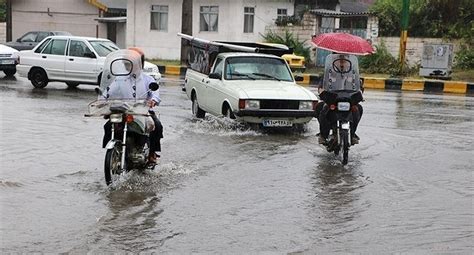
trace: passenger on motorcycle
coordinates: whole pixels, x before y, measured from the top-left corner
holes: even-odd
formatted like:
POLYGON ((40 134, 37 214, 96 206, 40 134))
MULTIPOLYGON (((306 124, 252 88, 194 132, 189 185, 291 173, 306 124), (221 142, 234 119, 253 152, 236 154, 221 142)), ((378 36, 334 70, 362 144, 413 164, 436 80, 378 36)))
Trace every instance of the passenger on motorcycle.
MULTIPOLYGON (((322 99, 326 91, 335 92, 343 90, 355 91, 359 91, 363 92, 363 84, 359 76, 358 59, 353 55, 333 53, 326 57, 325 64, 325 70, 323 79, 318 88, 319 97, 322 99)), ((315 115, 319 122, 320 130, 318 142, 321 144, 327 144, 331 126, 336 120, 333 112, 324 101, 320 101, 316 107, 315 115)), ((351 127, 351 144, 359 144, 359 138, 355 133, 363 113, 363 108, 358 102, 356 107, 352 109, 352 116, 353 124, 351 127)))
MULTIPOLYGON (((158 105, 161 101, 158 90, 156 91, 149 90, 149 85, 156 82, 152 77, 143 73, 142 69, 144 65, 145 58, 143 52, 137 48, 126 50, 122 50, 126 57, 124 58, 132 60, 130 61, 119 61, 113 62, 113 67, 116 72, 124 71, 124 73, 129 73, 129 75, 119 76, 115 77, 113 81, 106 88, 106 92, 99 96, 99 99, 146 99, 150 108, 158 105)), ((157 159, 160 157, 161 147, 160 141, 163 136, 163 127, 156 115, 154 111, 151 108, 149 112, 154 123, 154 130, 150 132, 149 137, 150 151, 148 161, 151 163, 156 164, 157 159)), ((104 126, 103 149, 107 144, 107 143, 111 138, 111 123, 109 120, 104 126)))

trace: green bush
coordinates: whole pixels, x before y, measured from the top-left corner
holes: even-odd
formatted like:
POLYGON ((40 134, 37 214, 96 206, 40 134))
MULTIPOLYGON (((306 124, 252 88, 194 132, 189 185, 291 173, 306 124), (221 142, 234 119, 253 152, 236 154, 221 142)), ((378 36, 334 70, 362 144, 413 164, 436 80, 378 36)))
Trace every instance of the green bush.
POLYGON ((279 17, 275 20, 275 24, 278 26, 286 26, 290 24, 293 25, 300 25, 301 22, 299 17, 295 16, 282 16, 284 17, 279 17))
POLYGON ((279 35, 271 31, 268 31, 265 35, 261 35, 266 43, 274 43, 283 44, 289 47, 289 48, 293 48, 294 53, 301 56, 305 57, 305 60, 308 64, 310 61, 310 51, 311 53, 310 47, 306 46, 305 45, 305 41, 300 41, 298 37, 295 37, 292 33, 287 30, 286 30, 284 35, 282 36, 279 35))
POLYGON ((376 53, 369 55, 361 57, 359 61, 361 70, 361 72, 366 73, 377 73, 388 74, 393 77, 404 75, 412 75, 417 73, 419 69, 419 65, 417 65, 410 67, 406 61, 404 65, 402 70, 398 59, 391 55, 386 46, 383 40, 379 45, 375 46, 377 50, 376 49, 376 53))
POLYGON ((359 62, 361 68, 363 72, 368 73, 394 73, 399 68, 399 64, 397 59, 390 54, 383 41, 376 47, 376 53, 369 55, 361 57, 359 62))
POLYGON ((465 69, 474 69, 474 47, 470 47, 466 45, 462 45, 460 50, 456 53, 455 60, 455 66, 456 68, 465 69))

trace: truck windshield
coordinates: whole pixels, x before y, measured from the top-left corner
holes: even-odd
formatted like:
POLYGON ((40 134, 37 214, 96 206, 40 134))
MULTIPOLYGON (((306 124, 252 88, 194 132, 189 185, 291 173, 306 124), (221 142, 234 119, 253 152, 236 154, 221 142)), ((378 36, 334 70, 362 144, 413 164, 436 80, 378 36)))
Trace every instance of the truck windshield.
POLYGON ((238 57, 230 57, 226 59, 225 72, 225 80, 240 80, 244 79, 259 80, 268 80, 289 81, 293 81, 291 73, 283 59, 281 59, 270 57, 259 57, 242 56, 238 57))
POLYGON ((99 56, 104 57, 108 55, 110 53, 114 51, 119 50, 119 47, 114 44, 113 42, 109 41, 88 41, 90 42, 92 46, 99 55, 99 56))

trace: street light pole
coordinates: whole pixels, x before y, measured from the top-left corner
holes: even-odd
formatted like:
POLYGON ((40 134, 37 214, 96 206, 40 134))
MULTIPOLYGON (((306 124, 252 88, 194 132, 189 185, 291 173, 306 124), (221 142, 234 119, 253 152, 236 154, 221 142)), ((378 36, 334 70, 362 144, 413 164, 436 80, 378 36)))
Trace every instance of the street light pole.
POLYGON ((405 56, 408 33, 407 34, 409 19, 409 10, 410 0, 403 0, 402 12, 401 25, 400 47, 399 57, 400 61, 400 73, 402 73, 405 62, 405 56))

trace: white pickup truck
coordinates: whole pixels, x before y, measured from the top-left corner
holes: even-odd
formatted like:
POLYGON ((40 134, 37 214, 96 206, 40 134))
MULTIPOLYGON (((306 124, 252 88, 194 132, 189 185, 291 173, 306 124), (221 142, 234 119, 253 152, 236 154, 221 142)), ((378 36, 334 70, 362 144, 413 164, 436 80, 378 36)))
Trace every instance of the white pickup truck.
POLYGON ((280 57, 268 54, 240 52, 217 53, 211 68, 200 66, 193 68, 192 63, 187 71, 185 79, 185 88, 187 95, 192 102, 192 111, 196 118, 204 118, 206 112, 216 116, 224 116, 244 122, 266 127, 301 127, 314 117, 317 98, 314 93, 301 86, 297 85, 288 65, 285 60, 280 57), (207 69, 209 74, 202 71, 207 69))

